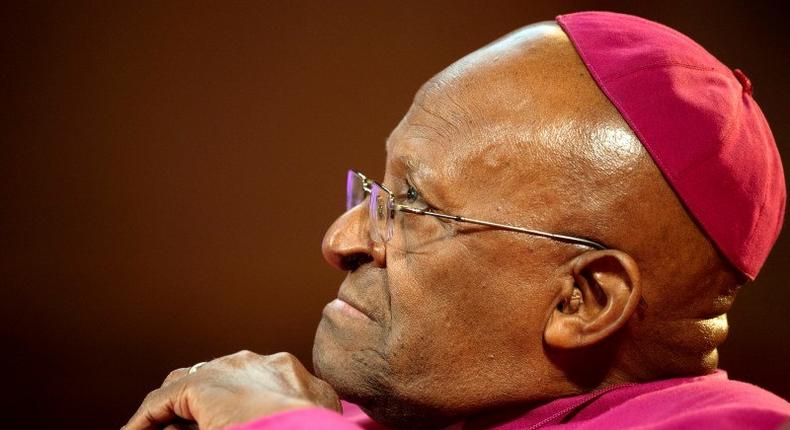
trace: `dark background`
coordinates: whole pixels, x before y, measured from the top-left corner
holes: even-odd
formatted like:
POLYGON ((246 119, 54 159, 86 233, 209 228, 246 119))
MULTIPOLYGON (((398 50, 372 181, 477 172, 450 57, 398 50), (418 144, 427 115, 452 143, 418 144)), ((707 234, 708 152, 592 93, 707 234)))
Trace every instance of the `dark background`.
MULTIPOLYGON (((1 161, 0 280, 3 292, 1 322, 4 427, 25 423, 42 428, 118 428, 170 370, 246 348, 265 354, 287 349, 309 364, 312 338, 323 305, 334 297, 343 274, 327 267, 319 253, 323 232, 342 210, 344 172, 352 166, 379 177, 383 171, 384 139, 402 116, 420 84, 453 61, 519 26, 575 10, 602 9, 630 12, 671 25, 697 40, 730 66, 742 68, 754 82, 755 94, 771 124, 785 160, 789 164, 788 81, 789 60, 787 16, 775 8, 737 2, 596 1, 380 2, 279 2, 248 3, 136 2, 3 4, 0 21, 1 161)), ((784 233, 758 280, 741 293, 730 316, 732 334, 721 350, 721 364, 733 377, 765 386, 786 398, 790 396, 788 288, 784 279, 790 263, 790 239, 784 233)))

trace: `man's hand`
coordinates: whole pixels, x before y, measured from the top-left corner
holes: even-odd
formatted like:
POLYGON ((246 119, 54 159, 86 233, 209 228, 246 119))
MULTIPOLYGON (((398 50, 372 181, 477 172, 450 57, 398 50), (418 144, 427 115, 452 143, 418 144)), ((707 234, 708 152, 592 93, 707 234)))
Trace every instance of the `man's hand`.
POLYGON ((123 429, 128 430, 158 429, 171 424, 177 425, 185 422, 195 422, 201 430, 214 430, 274 413, 291 409, 318 406, 341 411, 340 401, 330 385, 309 373, 293 355, 285 353, 263 356, 246 350, 208 362, 190 374, 188 368, 178 369, 169 374, 160 388, 148 394, 139 408, 123 429))

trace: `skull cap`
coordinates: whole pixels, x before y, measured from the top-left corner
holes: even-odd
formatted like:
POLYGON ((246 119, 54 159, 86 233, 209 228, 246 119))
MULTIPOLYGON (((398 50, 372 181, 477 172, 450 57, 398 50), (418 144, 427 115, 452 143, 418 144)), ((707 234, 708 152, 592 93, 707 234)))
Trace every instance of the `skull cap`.
POLYGON ((752 84, 742 71, 729 69, 693 40, 673 29, 639 17, 607 12, 580 12, 558 16, 556 20, 570 39, 595 82, 624 118, 647 151, 692 218, 725 258, 746 277, 754 280, 765 261, 779 234, 784 218, 786 191, 782 165, 773 135, 762 112, 752 96, 752 84))

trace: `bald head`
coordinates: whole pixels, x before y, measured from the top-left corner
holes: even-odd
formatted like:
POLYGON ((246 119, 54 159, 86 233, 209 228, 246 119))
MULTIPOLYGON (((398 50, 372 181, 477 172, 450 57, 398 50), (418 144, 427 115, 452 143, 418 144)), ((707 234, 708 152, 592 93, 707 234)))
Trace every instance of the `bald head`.
POLYGON ((626 122, 594 82, 565 33, 553 21, 524 27, 469 55, 431 79, 418 93, 413 108, 443 119, 447 125, 444 134, 455 162, 448 163, 449 175, 460 184, 472 173, 479 179, 488 178, 489 187, 480 187, 473 199, 494 200, 506 208, 507 217, 525 225, 539 225, 546 229, 591 237, 632 256, 638 265, 643 285, 642 304, 631 328, 644 356, 658 357, 651 372, 670 373, 692 373, 716 368, 716 347, 727 335, 726 314, 740 280, 698 228, 626 122))
MULTIPOLYGON (((717 366, 716 346, 727 336, 726 312, 731 305, 739 281, 734 271, 725 263, 688 214, 627 123, 594 82, 565 33, 553 21, 524 27, 465 57, 431 79, 420 90, 409 113, 389 141, 418 146, 427 141, 441 146, 448 159, 441 169, 430 169, 433 175, 442 175, 444 181, 465 190, 465 194, 437 191, 437 205, 448 212, 462 211, 474 202, 489 202, 496 207, 496 217, 523 225, 592 238, 630 255, 637 263, 644 288, 638 312, 630 326, 636 348, 630 352, 643 364, 629 371, 643 375, 705 372, 717 366)), ((427 160, 412 160, 416 168, 427 160)), ((560 247, 560 260, 568 249, 560 247)))

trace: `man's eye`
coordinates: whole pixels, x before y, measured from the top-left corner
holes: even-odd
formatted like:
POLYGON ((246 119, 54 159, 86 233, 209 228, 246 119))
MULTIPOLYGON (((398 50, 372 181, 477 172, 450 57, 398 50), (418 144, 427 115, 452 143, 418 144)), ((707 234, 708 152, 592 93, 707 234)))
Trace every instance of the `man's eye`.
POLYGON ((408 202, 412 203, 416 201, 419 197, 419 193, 417 191, 414 187, 409 185, 406 194, 406 198, 408 202))

